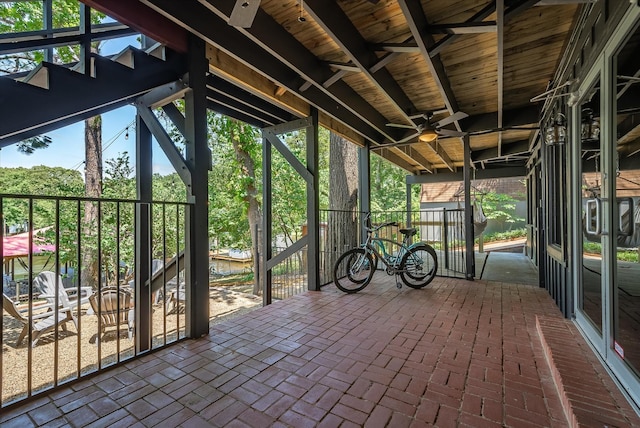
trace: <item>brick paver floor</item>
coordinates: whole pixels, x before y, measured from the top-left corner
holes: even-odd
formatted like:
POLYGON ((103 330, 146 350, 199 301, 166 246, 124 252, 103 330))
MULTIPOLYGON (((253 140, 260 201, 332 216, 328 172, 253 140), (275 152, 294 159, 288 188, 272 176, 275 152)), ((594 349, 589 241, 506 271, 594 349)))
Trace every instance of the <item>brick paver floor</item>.
MULTIPOLYGON (((218 426, 241 427, 289 426, 294 427, 418 426, 521 427, 563 427, 577 419, 566 413, 567 399, 559 396, 561 376, 549 367, 546 349, 555 345, 589 352, 576 334, 543 346, 539 334, 541 317, 543 327, 557 324, 571 328, 544 289, 525 285, 437 278, 425 290, 399 289, 381 272, 364 291, 349 296, 328 285, 320 292, 307 292, 212 327, 208 337, 185 341, 53 392, 15 408, 5 410, 0 418, 1 427, 56 426, 169 426, 197 427, 218 426)), ((633 412, 616 415, 617 426, 632 426, 636 423, 633 412)), ((610 412, 625 403, 613 399, 606 402, 610 412)), ((580 412, 599 412, 596 404, 580 412)))

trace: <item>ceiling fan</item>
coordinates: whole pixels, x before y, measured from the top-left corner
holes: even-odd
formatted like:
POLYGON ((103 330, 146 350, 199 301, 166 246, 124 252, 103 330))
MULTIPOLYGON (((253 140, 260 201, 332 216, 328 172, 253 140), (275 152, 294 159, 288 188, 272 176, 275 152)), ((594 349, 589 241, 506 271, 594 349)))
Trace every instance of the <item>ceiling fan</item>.
POLYGON ((394 123, 388 123, 387 126, 400 128, 415 129, 415 133, 400 140, 396 143, 404 143, 416 137, 417 136, 420 142, 431 142, 437 139, 438 136, 445 136, 460 137, 465 135, 466 133, 448 129, 443 129, 443 127, 454 122, 468 117, 468 114, 459 111, 439 121, 432 123, 433 113, 429 112, 408 117, 413 120, 423 119, 423 122, 412 125, 414 126, 394 123))

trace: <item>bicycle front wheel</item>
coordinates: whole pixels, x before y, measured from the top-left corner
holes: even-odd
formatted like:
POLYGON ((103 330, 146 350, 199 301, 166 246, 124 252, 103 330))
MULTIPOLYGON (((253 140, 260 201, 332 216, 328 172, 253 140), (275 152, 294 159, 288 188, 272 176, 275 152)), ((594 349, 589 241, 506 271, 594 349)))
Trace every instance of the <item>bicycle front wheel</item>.
POLYGON ((341 255, 334 266, 333 278, 336 285, 340 290, 346 293, 355 293, 365 288, 371 280, 375 271, 374 266, 374 261, 370 254, 361 248, 354 248, 341 255))
POLYGON ((400 266, 401 274, 401 278, 406 285, 413 288, 422 288, 432 281, 436 274, 438 265, 436 254, 432 247, 425 245, 418 245, 407 252, 402 259, 400 266))

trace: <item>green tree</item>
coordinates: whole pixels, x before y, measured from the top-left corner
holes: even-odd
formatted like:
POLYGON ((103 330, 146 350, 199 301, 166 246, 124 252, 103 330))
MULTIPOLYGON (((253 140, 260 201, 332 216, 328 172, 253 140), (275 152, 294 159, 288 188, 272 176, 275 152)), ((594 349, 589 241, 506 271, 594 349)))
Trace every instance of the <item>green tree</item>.
MULTIPOLYGON (((0 2, 0 33, 15 33, 41 30, 45 28, 45 10, 46 2, 38 1, 24 1, 20 2, 0 2)), ((102 190, 102 143, 101 116, 85 119, 85 194, 91 197, 100 197, 102 190)), ((0 73, 8 74, 26 71, 36 68, 44 59, 59 64, 66 64, 80 61, 80 47, 76 45, 64 45, 51 50, 52 58, 47 58, 46 50, 29 51, 0 57, 0 73)), ((98 276, 95 248, 97 239, 95 227, 98 213, 97 204, 86 202, 84 209, 83 233, 87 236, 84 257, 83 282, 89 284, 96 280, 98 276)), ((53 29, 80 26, 81 10, 80 3, 76 0, 57 0, 52 12, 53 29)), ((47 147, 51 141, 46 137, 36 137, 19 144, 18 149, 27 153, 39 147, 47 147)), ((103 14, 91 11, 90 18, 92 24, 97 24, 104 18, 103 14)), ((91 49, 94 53, 99 51, 99 41, 92 43, 91 49)))
POLYGON ((514 223, 524 221, 524 219, 516 215, 516 205, 518 201, 514 198, 506 194, 499 194, 494 192, 490 192, 485 194, 482 200, 483 211, 487 219, 495 221, 500 224, 503 232, 507 226, 509 231, 514 223))
POLYGON ((261 187, 259 178, 261 173, 261 147, 259 130, 224 116, 213 114, 209 118, 210 147, 212 154, 212 170, 209 175, 209 196, 210 200, 209 219, 210 235, 214 240, 214 247, 221 248, 252 248, 252 231, 261 224, 261 187), (250 212, 253 217, 250 221, 250 212))
MULTIPOLYGON (((406 177, 408 173, 401 168, 394 165, 380 156, 373 154, 370 159, 371 165, 371 207, 372 211, 406 211, 406 177)), ((419 186, 412 186, 412 210, 415 211, 419 210, 419 202, 420 190, 419 186)))
MULTIPOLYGON (((83 183, 81 174, 77 171, 56 167, 36 166, 31 168, 0 168, 0 183, 2 183, 2 193, 17 195, 75 196, 83 195, 83 183)), ((14 198, 8 197, 3 200, 3 218, 6 225, 23 224, 29 220, 28 200, 23 198, 14 198)), ((36 227, 51 226, 54 222, 55 211, 54 202, 41 200, 33 206, 33 222, 36 227)))

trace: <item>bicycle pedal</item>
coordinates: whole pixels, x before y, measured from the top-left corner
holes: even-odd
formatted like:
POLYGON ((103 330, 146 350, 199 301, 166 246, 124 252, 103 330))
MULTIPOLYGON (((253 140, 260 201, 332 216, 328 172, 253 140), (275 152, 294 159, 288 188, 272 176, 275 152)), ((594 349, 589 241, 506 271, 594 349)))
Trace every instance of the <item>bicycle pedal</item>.
POLYGON ((402 288, 402 284, 401 282, 397 282, 396 285, 397 288, 400 289, 402 288))

